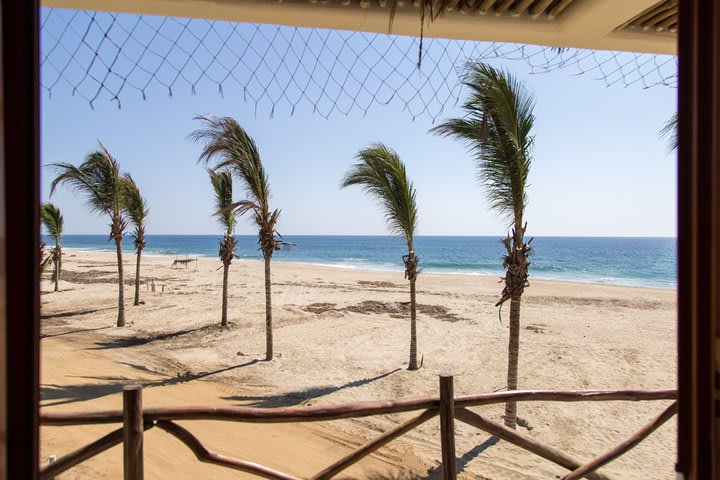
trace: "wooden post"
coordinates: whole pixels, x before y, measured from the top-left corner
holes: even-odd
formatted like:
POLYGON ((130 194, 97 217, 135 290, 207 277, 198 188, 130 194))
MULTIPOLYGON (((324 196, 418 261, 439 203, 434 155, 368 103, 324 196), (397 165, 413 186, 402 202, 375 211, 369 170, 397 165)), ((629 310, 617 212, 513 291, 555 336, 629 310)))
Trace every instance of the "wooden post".
POLYGON ((143 480, 143 421, 142 398, 142 387, 137 385, 127 386, 123 387, 123 436, 124 458, 124 480, 143 480))
MULTIPOLYGON (((50 455, 48 459, 48 465, 52 465, 53 464, 57 461, 57 456, 55 455, 50 455)), ((55 480, 56 477, 52 477, 47 480, 55 480)))
POLYGON ((678 312, 677 361, 679 399, 676 471, 686 480, 720 479, 720 418, 716 407, 720 393, 715 366, 715 340, 720 334, 720 298, 717 293, 720 276, 720 145, 720 44, 720 3, 701 0, 684 0, 679 2, 678 65, 678 125, 677 198, 678 202, 677 245, 678 312))
POLYGON ((456 480, 456 465, 455 442, 454 415, 454 398, 453 375, 441 374, 439 378, 440 391, 439 406, 441 434, 441 441, 443 472, 443 480, 456 480))

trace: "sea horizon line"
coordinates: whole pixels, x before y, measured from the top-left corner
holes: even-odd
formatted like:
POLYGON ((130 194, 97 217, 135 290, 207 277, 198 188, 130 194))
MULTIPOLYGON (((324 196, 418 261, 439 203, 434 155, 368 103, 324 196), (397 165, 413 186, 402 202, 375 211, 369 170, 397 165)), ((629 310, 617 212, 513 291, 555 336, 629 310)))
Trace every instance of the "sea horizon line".
MULTIPOLYGON (((607 238, 630 239, 677 239, 677 235, 574 235, 532 235, 531 238, 607 238)), ((390 234, 326 234, 286 233, 284 237, 372 237, 387 238, 400 237, 390 234)), ((414 238, 425 237, 430 237, 445 238, 449 237, 460 238, 504 238, 505 234, 418 234, 414 238)), ((220 233, 146 233, 146 237, 151 236, 204 237, 215 236, 223 236, 220 233)), ((107 236, 107 232, 101 233, 70 233, 64 234, 61 236, 107 236)), ((257 233, 238 233, 233 236, 257 237, 257 233)), ((131 235, 127 231, 126 236, 131 235)), ((44 237, 50 235, 42 234, 44 237)))

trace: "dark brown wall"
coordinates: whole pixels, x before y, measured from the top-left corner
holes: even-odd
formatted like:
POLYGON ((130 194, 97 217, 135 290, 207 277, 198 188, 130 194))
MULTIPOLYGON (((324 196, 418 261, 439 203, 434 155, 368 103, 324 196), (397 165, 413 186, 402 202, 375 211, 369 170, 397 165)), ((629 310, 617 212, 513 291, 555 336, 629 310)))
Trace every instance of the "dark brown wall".
POLYGON ((3 313, 6 356, 0 363, 9 387, 7 398, 7 479, 36 479, 38 446, 37 410, 38 404, 38 351, 39 281, 38 277, 39 241, 38 213, 39 209, 38 86, 38 20, 39 6, 37 0, 1 0, 2 84, 1 88, 2 114, 2 146, 0 160, 3 173, 3 199, 0 203, 0 239, 5 232, 4 245, 0 244, 0 288, 5 284, 6 304, 3 313))
POLYGON ((720 323, 720 2, 709 0, 682 0, 680 4, 679 63, 679 106, 678 223, 678 362, 680 401, 678 436, 678 469, 688 480, 720 479, 717 430, 717 342, 720 323))

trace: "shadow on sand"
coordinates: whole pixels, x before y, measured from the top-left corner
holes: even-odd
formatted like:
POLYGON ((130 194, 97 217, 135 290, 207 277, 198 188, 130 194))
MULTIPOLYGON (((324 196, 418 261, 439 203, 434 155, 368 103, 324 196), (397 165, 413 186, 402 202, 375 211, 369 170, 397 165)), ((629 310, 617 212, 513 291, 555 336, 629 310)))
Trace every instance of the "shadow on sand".
MULTIPOLYGON (((392 474, 385 474, 371 473, 363 478, 366 480, 441 480, 443 477, 441 468, 435 468, 428 471, 426 474, 420 475, 408 473, 392 474)), ((352 477, 340 474, 337 478, 339 480, 355 480, 355 477, 352 477)))
POLYGON ((79 310, 73 311, 61 312, 49 314, 41 314, 41 320, 49 320, 59 318, 64 318, 78 316, 88 315, 99 311, 110 310, 117 308, 115 307, 107 307, 109 308, 93 309, 79 310))
MULTIPOLYGON (((457 458, 457 472, 458 474, 464 471, 468 464, 489 448, 497 444, 501 439, 493 435, 482 443, 477 445, 473 448, 461 456, 457 458)), ((429 470, 426 477, 420 477, 429 479, 442 478, 442 465, 437 465, 437 466, 429 470)))
POLYGON ((44 407, 59 405, 90 400, 114 394, 119 393, 125 385, 140 385, 146 388, 169 386, 206 378, 215 375, 259 363, 258 358, 244 363, 230 366, 211 371, 173 376, 151 370, 144 366, 120 362, 137 370, 166 377, 160 380, 150 380, 136 379, 119 376, 77 376, 73 378, 89 379, 97 381, 92 383, 68 385, 48 384, 41 384, 40 393, 42 402, 51 401, 42 405, 44 407))
POLYGON ((242 406, 265 407, 281 407, 292 406, 348 388, 359 387, 373 382, 386 377, 400 370, 400 367, 393 370, 373 377, 353 381, 337 386, 327 386, 313 387, 306 389, 289 392, 276 396, 233 396, 221 397, 225 400, 242 402, 242 406))
POLYGON ((205 330, 217 328, 215 325, 206 325, 200 327, 159 334, 150 335, 139 337, 127 337, 95 342, 95 347, 88 348, 90 350, 99 350, 119 348, 125 348, 145 345, 153 342, 166 340, 205 330))
POLYGON ((101 330, 110 328, 114 328, 110 326, 105 326, 103 327, 91 328, 71 330, 58 333, 48 334, 42 334, 40 338, 49 338, 56 337, 78 333, 101 330))

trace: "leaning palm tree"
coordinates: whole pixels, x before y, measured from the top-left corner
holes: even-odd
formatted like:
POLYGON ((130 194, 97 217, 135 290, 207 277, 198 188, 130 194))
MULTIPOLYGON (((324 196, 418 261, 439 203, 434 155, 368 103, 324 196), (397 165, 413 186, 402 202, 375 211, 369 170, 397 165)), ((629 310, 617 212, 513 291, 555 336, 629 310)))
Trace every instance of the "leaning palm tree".
POLYGON ((275 229, 280 213, 279 209, 271 210, 269 206, 270 193, 268 176, 265 171, 255 142, 234 118, 228 117, 200 116, 195 118, 204 123, 204 127, 193 132, 189 138, 196 142, 202 142, 204 146, 198 161, 207 163, 217 160, 212 170, 227 168, 240 180, 247 198, 231 205, 237 214, 251 213, 258 230, 258 243, 264 259, 265 279, 266 345, 266 360, 273 360, 272 306, 271 297, 271 259, 274 252, 289 244, 285 242, 275 229))
MULTIPOLYGON (((496 306, 501 307, 506 301, 510 300, 510 324, 508 358, 507 390, 517 390, 521 298, 528 281, 530 242, 525 243, 526 226, 524 215, 527 199, 526 188, 531 163, 533 115, 534 99, 521 82, 508 73, 482 63, 469 63, 464 83, 470 90, 470 96, 463 106, 465 117, 449 120, 433 129, 434 133, 463 140, 476 159, 478 178, 485 188, 491 206, 510 222, 511 232, 503 241, 506 251, 502 266, 505 270, 504 287, 499 301, 496 306)), ((505 424, 515 429, 517 406, 515 400, 506 403, 505 424)))
POLYGON ((359 152, 356 157, 357 161, 346 174, 341 183, 341 189, 357 184, 378 201, 385 214, 386 221, 391 232, 403 237, 407 243, 408 253, 402 257, 405 265, 405 277, 410 281, 410 341, 409 370, 418 370, 417 353, 416 316, 416 279, 419 272, 418 267, 419 259, 415 254, 413 245, 414 235, 418 226, 418 219, 415 188, 407 177, 405 166, 396 153, 381 143, 377 143, 359 152))
POLYGON ((134 230, 132 234, 136 251, 136 270, 135 281, 134 304, 136 306, 140 304, 140 276, 141 254, 146 245, 145 238, 145 221, 150 212, 146 201, 141 194, 131 175, 127 173, 123 175, 123 197, 124 209, 129 219, 134 226, 134 230))
POLYGON ((68 163, 58 163, 51 165, 58 173, 51 186, 51 196, 59 185, 66 184, 72 188, 76 193, 84 197, 87 205, 92 211, 107 215, 110 219, 110 233, 109 240, 114 240, 116 244, 119 286, 117 327, 125 326, 123 261, 122 260, 122 240, 126 222, 123 210, 124 202, 124 181, 118 163, 100 142, 100 150, 89 153, 83 163, 78 166, 68 163))
POLYGON ((226 327, 228 323, 227 318, 228 294, 228 274, 230 265, 235 256, 236 240, 234 236, 234 228, 236 224, 236 220, 235 213, 233 209, 232 190, 232 175, 230 171, 226 169, 219 171, 214 171, 209 169, 208 171, 215 195, 216 215, 220 224, 224 230, 224 236, 223 240, 219 242, 219 256, 223 265, 222 313, 221 318, 221 326, 226 327))
POLYGON ((64 223, 62 214, 58 208, 52 203, 44 203, 41 207, 40 213, 42 222, 48 234, 53 237, 56 246, 50 250, 49 255, 54 266, 54 291, 59 291, 59 285, 62 263, 62 256, 61 237, 64 223))

